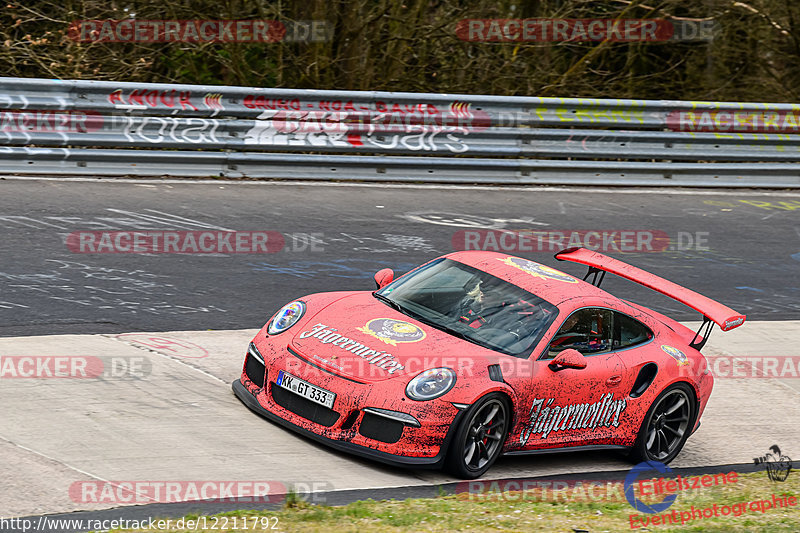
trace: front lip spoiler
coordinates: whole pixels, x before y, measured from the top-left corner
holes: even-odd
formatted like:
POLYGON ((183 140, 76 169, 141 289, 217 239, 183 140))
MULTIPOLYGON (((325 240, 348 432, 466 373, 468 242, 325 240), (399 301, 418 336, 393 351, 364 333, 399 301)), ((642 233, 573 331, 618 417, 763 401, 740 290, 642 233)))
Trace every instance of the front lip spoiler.
POLYGON ((350 442, 337 440, 328 438, 296 425, 278 416, 264 408, 258 401, 238 379, 232 382, 232 389, 234 393, 246 406, 257 414, 284 427, 292 430, 306 437, 339 450, 394 466, 399 466, 432 469, 440 468, 443 464, 448 446, 462 415, 463 411, 458 412, 442 443, 439 453, 433 457, 411 457, 395 455, 354 444, 350 442))

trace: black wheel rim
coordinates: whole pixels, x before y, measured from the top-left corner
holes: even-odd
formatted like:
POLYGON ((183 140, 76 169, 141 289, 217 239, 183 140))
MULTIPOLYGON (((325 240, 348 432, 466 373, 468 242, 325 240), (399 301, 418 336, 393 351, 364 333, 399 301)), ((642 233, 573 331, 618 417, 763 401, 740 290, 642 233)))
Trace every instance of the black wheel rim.
POLYGON ((501 400, 493 399, 488 401, 478 409, 469 422, 463 454, 464 463, 469 470, 479 470, 485 467, 498 453, 502 445, 502 440, 506 430, 507 416, 505 404, 501 400))
POLYGON ((647 429, 646 449, 649 456, 654 460, 661 461, 666 459, 672 455, 681 443, 688 429, 691 412, 691 402, 686 392, 680 389, 675 389, 663 396, 653 410, 647 429))

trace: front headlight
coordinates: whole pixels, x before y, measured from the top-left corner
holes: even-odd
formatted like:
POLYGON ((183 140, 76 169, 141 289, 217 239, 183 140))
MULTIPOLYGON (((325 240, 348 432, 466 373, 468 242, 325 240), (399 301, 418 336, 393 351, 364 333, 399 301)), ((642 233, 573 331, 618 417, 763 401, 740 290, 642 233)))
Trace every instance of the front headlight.
POLYGON ((456 379, 456 374, 451 368, 433 368, 425 371, 419 374, 409 382, 406 388, 406 393, 409 398, 416 401, 424 401, 434 399, 446 393, 455 385, 456 379))
POLYGON ((306 309, 305 304, 301 301, 294 301, 281 308, 269 324, 267 331, 271 335, 279 334, 293 326, 303 315, 306 309))

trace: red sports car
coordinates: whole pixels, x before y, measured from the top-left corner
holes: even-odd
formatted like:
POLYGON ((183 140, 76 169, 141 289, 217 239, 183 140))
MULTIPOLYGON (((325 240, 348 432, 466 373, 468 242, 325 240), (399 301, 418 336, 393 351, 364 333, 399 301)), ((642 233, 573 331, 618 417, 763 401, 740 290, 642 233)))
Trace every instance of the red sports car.
POLYGON ((241 377, 232 383, 234 392, 253 412, 340 450, 392 464, 416 467, 442 467, 460 478, 475 478, 485 473, 501 453, 509 455, 569 449, 626 449, 635 461, 671 462, 697 427, 713 387, 713 379, 701 350, 715 322, 724 332, 742 324, 746 317, 715 301, 618 260, 580 247, 556 253, 557 260, 576 262, 590 267, 583 280, 527 259, 490 252, 456 252, 428 262, 395 280, 389 268, 376 274, 377 291, 320 293, 304 297, 282 307, 255 336, 248 348, 241 377), (704 316, 703 324, 696 333, 667 317, 598 288, 606 271, 637 282, 688 305, 704 316))

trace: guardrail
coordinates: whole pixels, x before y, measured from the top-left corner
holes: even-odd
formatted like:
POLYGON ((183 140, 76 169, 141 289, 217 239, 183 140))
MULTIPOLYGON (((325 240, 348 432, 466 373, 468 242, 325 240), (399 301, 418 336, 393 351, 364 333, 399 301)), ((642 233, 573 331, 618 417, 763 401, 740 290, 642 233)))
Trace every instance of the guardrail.
POLYGON ((0 78, 0 174, 150 175, 443 182, 472 183, 800 187, 800 105, 785 104, 508 97, 477 95, 334 91, 0 78))

